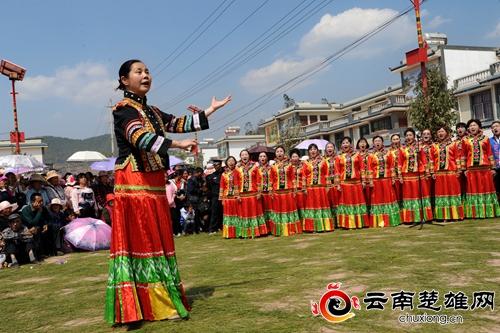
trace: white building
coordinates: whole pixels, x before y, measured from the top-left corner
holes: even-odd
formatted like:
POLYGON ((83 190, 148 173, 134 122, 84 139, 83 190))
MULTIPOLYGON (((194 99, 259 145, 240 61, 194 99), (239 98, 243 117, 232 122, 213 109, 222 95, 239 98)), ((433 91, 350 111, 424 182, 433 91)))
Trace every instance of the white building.
MULTIPOLYGON (((20 143, 21 154, 26 155, 31 155, 42 163, 44 163, 44 154, 45 150, 49 146, 41 141, 43 139, 33 138, 31 139, 26 139, 24 143, 20 143)), ((0 140, 0 156, 10 155, 15 153, 16 145, 12 143, 8 140, 0 140)))
POLYGON ((225 132, 225 136, 216 142, 217 148, 217 154, 219 158, 224 159, 230 156, 234 156, 235 158, 239 159, 239 155, 241 151, 248 148, 257 143, 264 143, 266 139, 265 135, 240 135, 240 127, 228 127, 225 132))
POLYGON ((218 157, 218 149, 214 139, 212 138, 205 138, 204 140, 199 142, 199 148, 201 155, 202 153, 203 161, 203 166, 204 166, 208 163, 211 158, 215 158, 218 157))

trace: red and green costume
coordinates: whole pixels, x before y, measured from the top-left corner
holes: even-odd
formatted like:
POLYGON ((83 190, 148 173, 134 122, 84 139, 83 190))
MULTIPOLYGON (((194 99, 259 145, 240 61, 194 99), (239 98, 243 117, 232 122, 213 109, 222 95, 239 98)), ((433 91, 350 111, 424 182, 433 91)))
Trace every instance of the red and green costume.
POLYGON ((429 182, 425 181, 425 177, 430 177, 430 171, 428 167, 425 163, 425 154, 423 150, 418 148, 416 143, 399 148, 398 161, 398 174, 403 181, 402 188, 402 196, 401 219, 403 223, 414 223, 419 222, 423 219, 425 221, 429 221, 433 219, 429 182))
POLYGON ((460 165, 461 161, 456 141, 454 142, 450 139, 446 139, 441 142, 433 144, 431 151, 434 180, 434 218, 438 220, 462 220, 464 217, 464 209, 462 200, 460 180, 460 165))
POLYGON ((350 151, 337 156, 335 160, 335 184, 341 188, 337 212, 337 222, 339 227, 346 229, 364 228, 362 227, 368 224, 368 215, 362 181, 363 182, 366 175, 362 174, 364 167, 363 158, 359 153, 350 151))
POLYGON ((238 215, 239 211, 239 191, 241 180, 240 175, 241 174, 234 169, 226 168, 226 170, 221 174, 220 185, 219 198, 222 202, 223 208, 223 229, 222 236, 225 238, 237 238, 244 232, 240 219, 238 215))
POLYGON ((305 172, 305 163, 301 161, 297 164, 292 164, 294 169, 295 200, 300 219, 303 227, 304 223, 304 210, 306 199, 307 194, 306 193, 307 190, 305 172))
POLYGON ((340 196, 340 194, 336 187, 334 186, 335 178, 335 157, 337 156, 330 156, 328 157, 326 156, 324 157, 328 165, 328 169, 329 173, 328 172, 327 182, 328 196, 331 209, 334 216, 336 215, 336 209, 338 205, 338 201, 340 196))
POLYGON ((500 216, 500 210, 493 181, 491 170, 495 168, 494 159, 489 139, 481 133, 475 136, 469 136, 463 139, 462 144, 463 155, 462 162, 466 169, 467 189, 464 205, 465 213, 465 218, 488 218, 500 216))
POLYGON ((241 180, 239 191, 240 200, 238 214, 241 225, 237 230, 237 237, 248 238, 260 237, 268 234, 267 228, 261 201, 260 198, 261 178, 261 174, 257 165, 251 161, 245 163, 241 161, 236 167, 236 171, 239 173, 239 177, 241 180))
POLYGON ((396 226, 400 224, 400 211, 398 201, 392 184, 396 182, 395 163, 394 154, 384 149, 374 151, 369 155, 368 162, 368 182, 371 188, 371 201, 369 223, 369 227, 383 227, 396 226))
POLYGON ((328 198, 327 189, 328 184, 327 179, 329 172, 327 163, 320 155, 315 159, 309 160, 304 163, 304 169, 307 193, 305 199, 304 207, 302 211, 303 217, 303 231, 308 232, 326 232, 334 230, 334 218, 332 214, 328 198))
POLYGON ((267 227, 268 231, 271 230, 272 218, 273 207, 272 190, 272 184, 270 178, 271 167, 268 163, 265 165, 259 165, 259 170, 261 177, 261 185, 260 190, 262 201, 262 206, 267 227))
POLYGON ((270 177, 273 188, 272 187, 273 197, 273 209, 271 223, 271 233, 276 236, 288 236, 300 233, 302 233, 302 223, 300 219, 295 198, 295 167, 285 160, 276 160, 276 161, 271 168, 270 177))

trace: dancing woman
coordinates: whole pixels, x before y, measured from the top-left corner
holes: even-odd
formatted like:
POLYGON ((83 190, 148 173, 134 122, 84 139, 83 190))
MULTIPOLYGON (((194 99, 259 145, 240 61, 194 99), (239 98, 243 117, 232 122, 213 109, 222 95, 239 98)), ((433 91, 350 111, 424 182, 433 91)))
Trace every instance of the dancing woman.
POLYGON ((258 157, 259 163, 258 167, 259 169, 261 180, 260 190, 262 199, 262 206, 267 229, 271 231, 272 217, 273 204, 272 193, 272 184, 270 180, 270 175, 271 167, 268 160, 268 156, 266 152, 261 152, 258 157))
POLYGON ((429 177, 430 172, 424 163, 425 159, 424 151, 417 146, 415 131, 411 128, 407 128, 405 132, 406 146, 399 148, 398 163, 397 167, 399 179, 402 184, 402 198, 401 219, 403 223, 416 223, 422 220, 429 221, 433 219, 429 182, 423 181, 425 177, 429 177))
POLYGON ((239 211, 239 205, 240 199, 239 192, 241 181, 240 174, 236 169, 236 160, 233 156, 229 156, 225 161, 226 169, 221 175, 220 184, 219 199, 222 203, 223 207, 223 231, 222 236, 225 238, 237 238, 238 231, 241 229, 241 221, 238 215, 239 211))
POLYGON ((324 158, 328 165, 328 169, 327 186, 328 192, 327 192, 332 213, 334 216, 336 213, 336 208, 338 204, 338 199, 340 194, 334 185, 335 175, 335 166, 334 166, 336 154, 335 145, 330 142, 325 145, 325 154, 324 158))
POLYGON ((374 148, 368 159, 368 168, 370 171, 370 178, 368 182, 371 188, 371 202, 369 222, 369 227, 381 227, 396 226, 400 224, 400 211, 396 195, 393 186, 396 182, 396 168, 394 154, 384 148, 384 142, 382 136, 376 136, 372 139, 374 148))
POLYGON ((353 150, 352 145, 352 139, 349 137, 344 137, 341 146, 342 153, 336 157, 335 164, 335 182, 337 189, 340 193, 339 203, 337 209, 337 218, 338 226, 345 229, 363 228, 364 226, 368 226, 368 215, 365 198, 363 191, 363 185, 365 178, 362 174, 364 168, 363 159, 361 155, 353 150))
POLYGON ((464 204, 465 214, 465 218, 488 218, 500 216, 500 210, 492 177, 495 173, 495 165, 489 138, 485 136, 482 132, 481 122, 476 119, 470 119, 467 124, 469 135, 463 139, 462 147, 463 153, 463 164, 466 168, 466 177, 467 181, 466 188, 466 196, 464 204))
POLYGON ((282 146, 278 146, 275 151, 276 155, 275 162, 271 168, 270 177, 273 188, 273 209, 271 229, 270 232, 276 236, 287 236, 302 233, 302 227, 300 218, 297 209, 297 205, 295 199, 295 168, 286 158, 285 151, 282 146))
POLYGON ((327 177, 329 173, 327 162, 320 156, 318 146, 313 143, 308 146, 309 160, 305 164, 304 169, 305 173, 307 194, 305 200, 303 212, 304 219, 303 224, 303 231, 308 232, 324 232, 333 231, 334 227, 334 219, 331 211, 326 188, 327 184, 327 177))
POLYGON ((240 200, 239 209, 239 219, 242 227, 236 229, 236 237, 251 238, 263 236, 268 234, 267 228, 261 201, 261 175, 258 166, 252 161, 250 161, 250 156, 248 150, 242 150, 240 153, 240 162, 237 164, 236 169, 241 180, 239 191, 240 200))
POLYGON ((167 139, 166 132, 184 133, 208 128, 207 117, 230 101, 230 96, 219 102, 214 97, 209 108, 199 113, 182 117, 175 117, 147 104, 146 95, 151 86, 152 78, 146 65, 139 60, 130 60, 122 64, 119 70, 119 89, 124 90, 124 99, 113 107, 114 125, 119 153, 115 168, 115 197, 110 259, 105 308, 105 319, 109 324, 128 323, 141 320, 158 320, 188 317, 189 308, 178 270, 173 239, 172 224, 166 198, 165 185, 165 171, 169 166, 168 148, 190 148, 197 144, 195 140, 188 139, 180 141, 167 139))
POLYGON ((464 210, 462 201, 460 179, 461 172, 460 169, 460 156, 457 141, 452 141, 449 134, 450 132, 447 127, 442 126, 437 131, 437 141, 432 147, 431 153, 434 169, 434 217, 438 220, 448 221, 457 220, 463 220, 464 216, 464 210))

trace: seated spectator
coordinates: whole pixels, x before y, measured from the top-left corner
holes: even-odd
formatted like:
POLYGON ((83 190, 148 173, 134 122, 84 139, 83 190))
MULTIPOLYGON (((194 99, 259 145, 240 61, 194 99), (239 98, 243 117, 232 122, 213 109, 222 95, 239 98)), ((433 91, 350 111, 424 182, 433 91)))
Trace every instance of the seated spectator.
POLYGON ((180 219, 180 223, 183 229, 183 230, 182 234, 185 235, 189 233, 192 234, 195 229, 195 211, 193 205, 189 202, 185 207, 181 208, 180 213, 181 218, 180 219))
POLYGON ((5 241, 1 232, 0 234, 0 269, 4 268, 4 264, 5 266, 7 263, 6 258, 7 260, 7 256, 5 250, 5 241))
POLYGON ((25 190, 23 189, 20 181, 18 181, 18 177, 12 172, 8 172, 4 175, 8 178, 8 189, 15 199, 15 201, 19 207, 23 207, 26 203, 26 199, 25 190))
POLYGON ((46 178, 47 183, 45 187, 47 192, 48 197, 51 203, 55 198, 59 199, 64 208, 65 204, 66 206, 66 199, 64 189, 61 185, 60 180, 60 175, 54 170, 52 170, 47 173, 46 178))
POLYGON ((34 174, 30 177, 29 181, 29 185, 26 194, 27 199, 30 200, 31 196, 35 193, 39 193, 42 197, 43 201, 43 206, 46 206, 50 204, 50 200, 47 193, 46 189, 44 185, 46 182, 45 178, 40 174, 34 174))
POLYGON ((43 254, 48 254, 47 250, 49 241, 47 220, 48 216, 47 210, 43 204, 43 199, 41 193, 32 193, 30 199, 30 204, 23 207, 20 212, 21 218, 23 223, 28 229, 33 236, 35 254, 39 257, 43 254))
POLYGON ((9 227, 3 230, 2 234, 5 244, 5 253, 10 262, 9 267, 18 267, 20 262, 27 261, 34 263, 38 263, 35 257, 33 235, 26 226, 23 225, 19 214, 13 214, 9 216, 9 227))
POLYGON ((8 201, 4 201, 0 202, 0 231, 3 230, 9 226, 8 218, 11 214, 17 210, 18 206, 16 203, 13 204, 8 201))
POLYGON ((63 227, 68 223, 66 214, 63 211, 63 205, 60 199, 54 198, 49 206, 48 213, 48 220, 47 222, 49 230, 50 240, 49 247, 50 245, 49 252, 52 255, 57 255, 57 252, 63 250, 63 241, 64 231, 63 227))
POLYGON ((103 209, 101 217, 103 221, 107 223, 108 225, 112 226, 113 216, 114 195, 113 193, 108 193, 106 196, 106 202, 103 209))

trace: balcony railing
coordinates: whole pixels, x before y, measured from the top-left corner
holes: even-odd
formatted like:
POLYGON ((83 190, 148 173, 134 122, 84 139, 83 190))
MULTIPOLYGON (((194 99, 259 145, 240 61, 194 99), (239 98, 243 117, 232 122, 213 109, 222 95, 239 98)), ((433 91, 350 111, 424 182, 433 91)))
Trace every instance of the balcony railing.
POLYGON ((491 76, 495 75, 500 74, 500 62, 497 62, 490 65, 490 68, 485 70, 481 71, 465 76, 454 81, 454 85, 456 89, 461 89, 478 83, 486 79, 491 76))
POLYGON ((394 106, 406 106, 408 103, 406 96, 403 94, 397 94, 399 95, 394 95, 388 96, 385 100, 378 103, 372 105, 368 108, 369 112, 369 114, 375 113, 387 108, 394 106))

